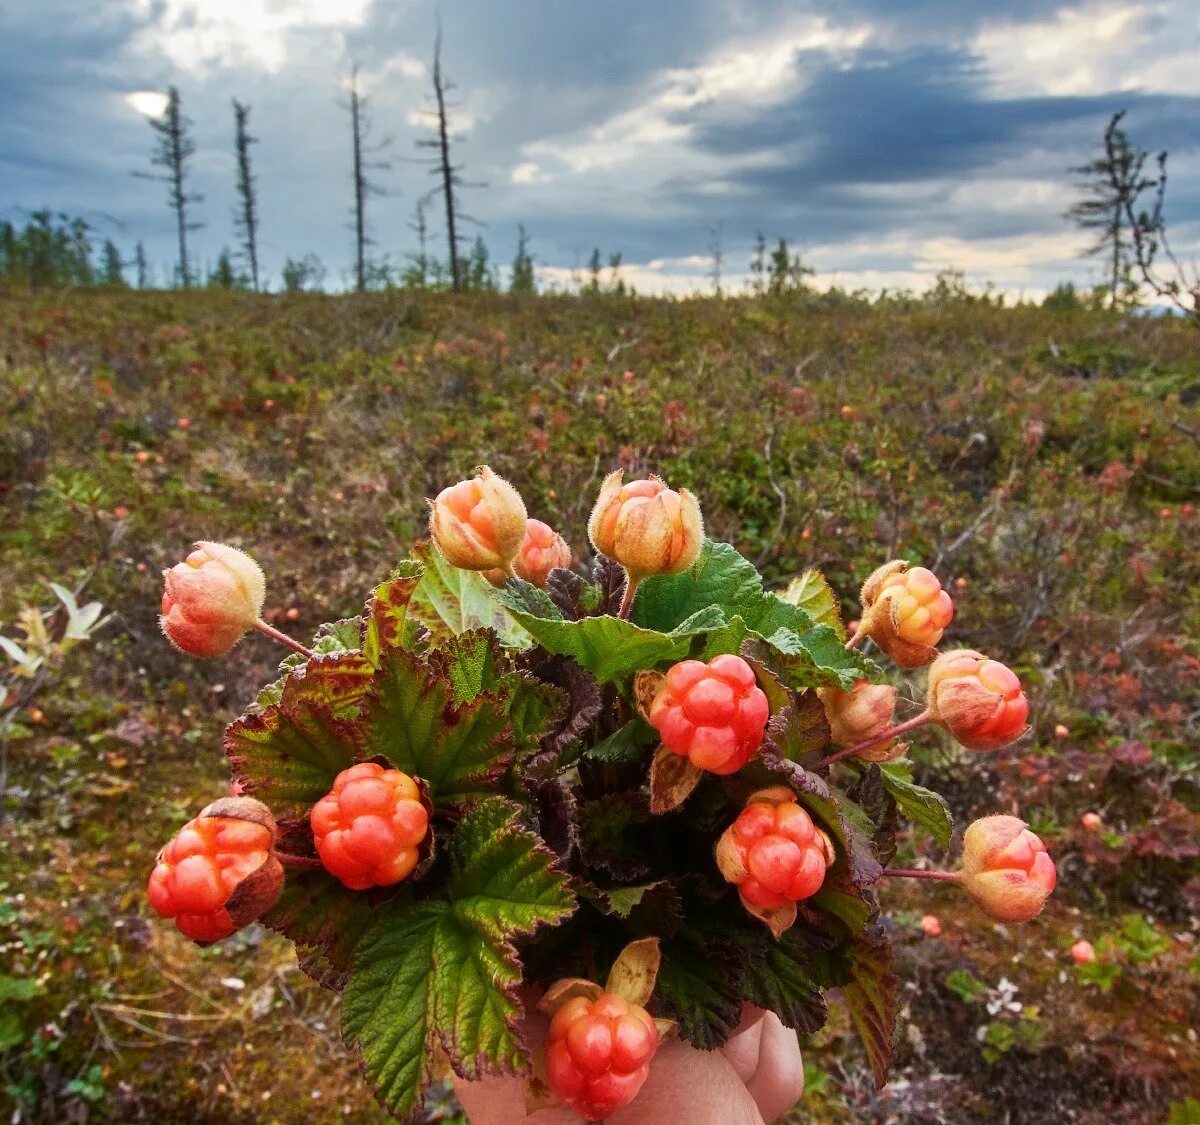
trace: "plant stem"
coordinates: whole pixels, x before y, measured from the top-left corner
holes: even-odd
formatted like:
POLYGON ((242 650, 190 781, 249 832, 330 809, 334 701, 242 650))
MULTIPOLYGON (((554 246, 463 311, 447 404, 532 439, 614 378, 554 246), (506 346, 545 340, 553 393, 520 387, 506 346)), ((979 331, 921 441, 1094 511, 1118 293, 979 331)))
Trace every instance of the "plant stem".
POLYGON ((626 581, 625 588, 617 615, 621 619, 628 619, 640 580, 633 578, 626 570, 626 581))
POLYGON ((930 722, 932 718, 931 712, 927 709, 915 717, 885 730, 874 736, 850 747, 842 749, 820 761, 812 768, 819 769, 842 759, 853 756, 875 745, 895 738, 930 722))
POLYGON ((298 856, 276 850, 275 855, 282 866, 299 869, 310 869, 315 870, 324 868, 321 860, 315 857, 308 857, 298 856))
POLYGON ((862 623, 860 622, 855 632, 852 636, 845 644, 845 648, 849 650, 857 647, 866 637, 866 632, 862 623))
POLYGON ((959 872, 953 871, 926 870, 899 868, 885 868, 883 872, 884 876, 944 881, 958 881, 961 876, 959 872))
POLYGON ((314 658, 316 654, 310 649, 258 618, 253 625, 260 632, 274 640, 288 647, 310 659, 314 658))

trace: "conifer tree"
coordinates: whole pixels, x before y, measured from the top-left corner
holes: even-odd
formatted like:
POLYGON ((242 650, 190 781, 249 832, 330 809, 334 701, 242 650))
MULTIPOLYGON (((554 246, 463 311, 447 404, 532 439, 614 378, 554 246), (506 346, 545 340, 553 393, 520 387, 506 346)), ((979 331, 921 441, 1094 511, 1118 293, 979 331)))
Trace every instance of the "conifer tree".
POLYGON ((510 283, 510 292, 529 294, 536 292, 534 265, 533 259, 528 250, 529 238, 522 223, 518 228, 518 243, 512 266, 512 275, 510 283))
POLYGON ((149 123, 157 138, 155 150, 151 158, 152 165, 163 170, 160 174, 137 173, 143 177, 160 181, 167 185, 168 203, 175 215, 178 241, 178 276, 181 286, 186 289, 191 285, 192 276, 189 261, 187 238, 189 232, 199 229, 202 224, 189 220, 188 210, 191 205, 202 201, 203 197, 189 189, 190 162, 195 153, 195 146, 191 136, 192 121, 182 113, 180 94, 176 86, 168 88, 168 102, 165 110, 160 117, 150 119, 149 123))

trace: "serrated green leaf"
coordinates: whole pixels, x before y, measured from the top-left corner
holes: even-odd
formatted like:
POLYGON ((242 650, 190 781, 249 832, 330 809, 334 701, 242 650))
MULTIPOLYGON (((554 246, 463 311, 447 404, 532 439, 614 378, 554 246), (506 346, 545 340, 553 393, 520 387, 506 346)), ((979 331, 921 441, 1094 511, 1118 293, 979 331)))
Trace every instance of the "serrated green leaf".
POLYGON ((901 763, 882 763, 880 767, 884 788, 891 794, 902 815, 911 822, 925 828, 942 849, 948 849, 953 832, 953 823, 948 805, 940 795, 913 782, 908 775, 908 767, 901 763))
POLYGON ((762 648, 762 659, 791 687, 798 689, 830 685, 849 690, 861 679, 878 678, 878 668, 871 660, 855 650, 846 649, 838 634, 828 625, 816 625, 800 634, 784 626, 766 637, 770 649, 762 648))
POLYGON ((588 896, 606 913, 624 920, 628 919, 633 910, 641 904, 648 894, 667 885, 662 879, 632 886, 597 888, 588 896))
POLYGON ((362 753, 362 730, 358 723, 337 716, 330 708, 302 697, 288 702, 280 702, 238 718, 225 729, 224 746, 236 779, 243 783, 245 794, 263 799, 282 823, 298 823, 307 820, 311 806, 328 793, 337 774, 368 755, 362 753))
POLYGON ((348 978, 355 951, 363 934, 375 916, 371 895, 349 890, 337 879, 323 870, 294 869, 289 871, 279 899, 262 920, 265 925, 289 938, 295 945, 298 962, 306 973, 324 987, 341 990, 348 978))
POLYGON ((481 628, 491 628, 506 646, 523 649, 529 646, 530 638, 498 604, 494 588, 480 573, 458 569, 451 565, 432 542, 426 541, 414 547, 413 556, 423 567, 423 574, 412 595, 409 609, 435 636, 443 638, 481 628))
POLYGON ((716 607, 704 607, 667 633, 643 628, 630 621, 608 616, 589 617, 578 620, 566 620, 545 592, 527 583, 511 582, 496 597, 523 628, 548 651, 574 659, 601 683, 611 682, 640 670, 685 659, 690 651, 692 638, 724 624, 724 618, 716 607))
POLYGON ((898 979, 892 971, 892 954, 890 944, 882 936, 873 933, 862 935, 855 940, 850 961, 850 979, 840 990, 853 1024, 864 1046, 878 1089, 886 1084, 893 1056, 896 1024, 898 979))
POLYGON ((806 934, 797 927, 791 927, 779 940, 768 942, 760 956, 746 956, 741 989, 743 999, 774 1012, 786 1026, 804 1034, 813 1034, 825 1025, 828 1012, 820 987, 813 979, 811 971, 813 952, 806 934))
POLYGON ((745 957, 740 943, 732 936, 704 932, 685 924, 678 933, 662 944, 662 959, 656 989, 663 1015, 678 1022, 680 1037, 702 1050, 711 1050, 724 1044, 738 1025, 741 1015, 741 980, 745 957))
POLYGON ((654 576, 642 582, 633 606, 632 619, 645 628, 668 632, 700 610, 715 606, 720 607, 729 619, 738 615, 754 630, 771 612, 761 578, 754 566, 729 545, 706 540, 693 567, 679 574, 654 576))
POLYGON ((484 692, 465 704, 455 704, 449 679, 419 657, 400 648, 384 653, 371 692, 364 704, 361 722, 367 757, 378 754, 387 758, 396 768, 426 781, 434 804, 457 803, 494 792, 496 782, 512 761, 513 741, 504 697, 484 692))
POLYGON ((780 596, 782 600, 805 611, 814 623, 826 625, 834 629, 840 640, 845 641, 846 635, 840 612, 838 597, 822 573, 815 568, 810 568, 794 579, 780 596))
POLYGON ((284 680, 278 699, 285 707, 306 702, 323 706, 340 718, 349 718, 356 714, 372 683, 374 668, 360 650, 335 652, 327 656, 320 656, 303 663, 284 680))
POLYGON ((361 941, 343 1000, 343 1027, 347 1038, 358 1043, 368 1074, 389 1110, 411 1120, 418 1115, 425 1093, 438 1075, 438 1051, 444 1050, 456 1072, 467 1078, 526 1069, 528 1060, 515 1028, 523 1010, 514 994, 522 973, 511 939, 561 921, 575 906, 563 876, 553 868, 550 853, 517 823, 518 807, 502 799, 489 798, 466 815, 449 842, 449 901, 400 902, 383 907, 361 941))

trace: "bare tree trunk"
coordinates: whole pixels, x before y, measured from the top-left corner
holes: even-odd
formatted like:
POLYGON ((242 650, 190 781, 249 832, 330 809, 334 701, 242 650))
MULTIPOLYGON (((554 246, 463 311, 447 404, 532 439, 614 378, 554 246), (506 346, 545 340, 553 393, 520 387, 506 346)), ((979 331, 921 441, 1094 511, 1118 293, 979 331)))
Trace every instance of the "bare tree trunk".
POLYGON ((356 265, 356 287, 359 292, 366 289, 366 281, 365 244, 366 240, 365 225, 365 210, 366 180, 363 166, 362 143, 361 110, 357 78, 357 69, 352 76, 350 100, 350 109, 352 121, 355 207, 356 265))
POLYGON ((446 214, 449 248, 449 262, 453 292, 459 292, 461 287, 460 266, 457 251, 457 240, 454 196, 453 170, 451 165, 445 97, 440 65, 441 31, 439 24, 435 45, 433 80, 436 95, 441 172, 446 214))

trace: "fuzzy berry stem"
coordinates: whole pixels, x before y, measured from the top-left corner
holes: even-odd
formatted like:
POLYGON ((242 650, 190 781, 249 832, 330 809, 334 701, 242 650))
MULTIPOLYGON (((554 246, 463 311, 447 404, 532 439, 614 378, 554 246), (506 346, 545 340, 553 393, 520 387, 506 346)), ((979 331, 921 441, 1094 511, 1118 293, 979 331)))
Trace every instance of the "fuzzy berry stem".
POLYGON ((632 577, 627 570, 625 588, 617 615, 621 619, 628 619, 640 580, 632 577))
POLYGON ((261 619, 257 619, 253 627, 263 634, 310 659, 314 658, 316 654, 311 650, 292 638, 268 624, 261 619))
POLYGON ((855 648, 864 640, 867 635, 864 625, 860 622, 855 632, 845 644, 846 650, 851 650, 855 648))
POLYGON ((918 715, 895 726, 888 728, 857 744, 840 750, 817 763, 813 768, 817 769, 828 766, 842 759, 853 756, 877 744, 891 740, 928 723, 932 720, 932 713, 927 709, 918 715))
POLYGON ((960 872, 952 871, 928 870, 897 868, 884 868, 883 876, 945 881, 958 881, 961 876, 960 872))
POLYGON ((324 868, 321 860, 315 857, 304 857, 276 851, 275 855, 282 866, 300 869, 318 870, 324 868))

